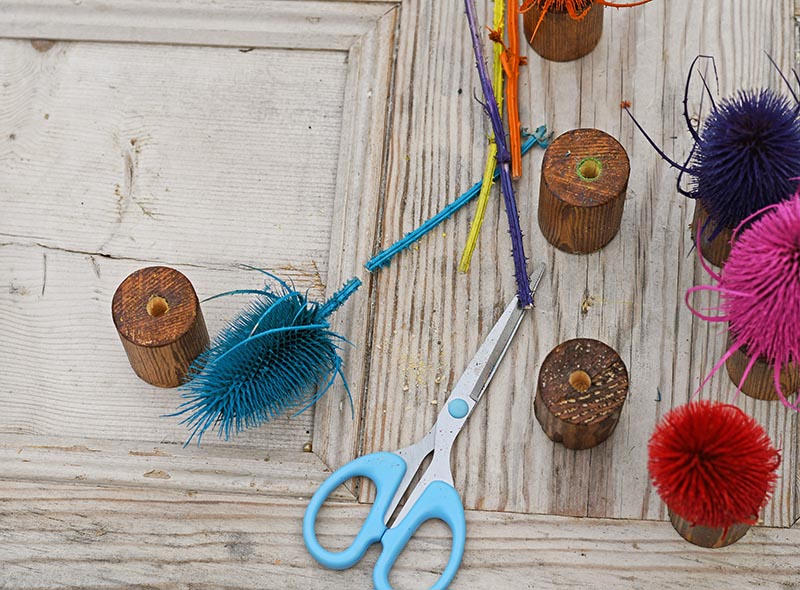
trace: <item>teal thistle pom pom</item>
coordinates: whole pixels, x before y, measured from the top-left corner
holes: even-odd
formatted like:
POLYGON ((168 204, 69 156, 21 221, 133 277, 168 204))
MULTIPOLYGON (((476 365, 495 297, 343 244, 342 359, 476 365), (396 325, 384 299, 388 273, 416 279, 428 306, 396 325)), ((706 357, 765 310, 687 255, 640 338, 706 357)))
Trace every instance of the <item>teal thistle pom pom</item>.
POLYGON ((208 428, 218 427, 218 436, 226 439, 244 429, 260 425, 291 410, 301 413, 323 396, 334 383, 337 375, 341 376, 349 397, 350 392, 342 371, 342 358, 338 355, 345 338, 331 330, 328 318, 362 283, 355 277, 323 304, 309 301, 306 293, 300 293, 270 273, 265 273, 277 283, 277 288, 271 289, 268 285, 260 290, 238 290, 216 295, 253 294, 255 298, 216 338, 209 349, 200 355, 189 371, 190 380, 181 387, 185 401, 172 416, 185 416, 182 422, 192 431, 186 445, 196 436, 198 445, 208 428))

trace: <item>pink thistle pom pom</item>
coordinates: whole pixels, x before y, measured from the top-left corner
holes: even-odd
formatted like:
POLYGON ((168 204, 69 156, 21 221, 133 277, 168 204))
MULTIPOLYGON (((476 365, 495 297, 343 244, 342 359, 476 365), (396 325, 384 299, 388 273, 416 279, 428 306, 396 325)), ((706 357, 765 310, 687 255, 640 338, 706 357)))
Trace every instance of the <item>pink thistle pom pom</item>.
POLYGON ((792 199, 763 209, 743 221, 734 234, 735 239, 729 258, 720 274, 716 273, 700 258, 704 268, 719 284, 690 287, 686 294, 686 303, 696 316, 714 322, 728 321, 733 344, 702 383, 701 388, 732 354, 744 347, 750 359, 739 386, 739 390, 759 356, 764 357, 774 368, 775 386, 783 404, 795 410, 800 410, 800 402, 792 405, 785 397, 796 392, 782 392, 780 382, 780 375, 783 365, 800 361, 800 190, 792 199), (701 289, 721 292, 720 308, 724 315, 707 316, 692 308, 689 299, 692 293, 701 289), (736 234, 747 222, 753 222, 737 239, 736 234))

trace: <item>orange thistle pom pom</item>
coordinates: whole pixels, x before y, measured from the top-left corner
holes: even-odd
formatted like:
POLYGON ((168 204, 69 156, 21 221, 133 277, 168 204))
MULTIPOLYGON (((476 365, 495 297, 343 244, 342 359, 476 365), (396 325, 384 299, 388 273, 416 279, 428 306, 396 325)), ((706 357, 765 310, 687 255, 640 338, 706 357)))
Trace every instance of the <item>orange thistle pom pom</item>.
POLYGON ((558 12, 567 12, 572 19, 577 20, 583 19, 594 4, 616 8, 633 7, 643 5, 652 0, 639 0, 628 3, 621 3, 608 0, 524 0, 520 8, 520 12, 525 12, 535 7, 541 9, 542 13, 531 37, 532 42, 547 12, 551 10, 558 12))

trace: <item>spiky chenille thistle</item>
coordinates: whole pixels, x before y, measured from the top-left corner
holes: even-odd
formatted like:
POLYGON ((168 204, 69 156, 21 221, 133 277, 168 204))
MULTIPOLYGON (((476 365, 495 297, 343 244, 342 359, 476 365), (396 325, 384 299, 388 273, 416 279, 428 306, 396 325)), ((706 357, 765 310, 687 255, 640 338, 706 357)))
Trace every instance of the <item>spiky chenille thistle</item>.
POLYGON ((614 2, 610 0, 524 0, 520 8, 520 12, 526 12, 535 7, 541 10, 541 14, 530 39, 532 41, 539 29, 544 19, 549 11, 558 12, 565 12, 574 20, 582 20, 594 4, 616 8, 633 7, 643 5, 652 0, 636 0, 631 2, 625 3, 614 2))
POLYGON ((283 281, 270 275, 279 285, 274 290, 267 286, 260 290, 239 290, 220 295, 252 293, 257 297, 217 336, 211 347, 198 358, 190 370, 191 380, 182 386, 184 401, 175 415, 186 415, 181 424, 187 424, 191 431, 187 444, 196 436, 198 443, 208 428, 217 427, 219 436, 226 439, 244 429, 255 426, 293 410, 301 412, 315 403, 333 384, 337 375, 341 376, 346 388, 339 351, 343 337, 330 330, 328 318, 361 284, 360 279, 353 278, 324 304, 309 301, 306 294, 296 291, 283 281))
POLYGON ((710 228, 703 228, 704 235, 711 241, 725 228, 733 229, 755 212, 767 206, 787 199, 794 193, 795 179, 800 173, 800 103, 787 79, 779 72, 792 93, 792 100, 766 88, 755 90, 741 90, 717 103, 706 86, 706 91, 712 102, 710 113, 699 133, 694 127, 688 113, 688 93, 693 72, 700 59, 709 59, 713 66, 713 57, 697 56, 691 65, 685 88, 683 117, 695 143, 686 162, 681 165, 668 157, 653 141, 634 118, 627 106, 623 105, 635 123, 662 158, 679 171, 677 190, 683 195, 700 201, 709 214, 710 228), (689 188, 681 186, 684 173, 690 176, 689 188))
POLYGON ((670 509, 693 525, 726 528, 737 523, 754 523, 772 494, 777 476, 776 471, 780 464, 780 456, 761 425, 735 406, 707 401, 699 401, 680 406, 667 413, 657 426, 649 442, 648 472, 658 493, 670 509))
MULTIPOLYGON (((717 281, 717 285, 701 285, 690 288, 686 294, 686 301, 693 313, 704 320, 729 323, 733 344, 702 383, 701 388, 731 355, 741 349, 745 350, 750 359, 738 386, 740 390, 758 358, 764 358, 773 367, 775 388, 783 404, 800 412, 800 401, 791 404, 786 398, 796 391, 783 391, 780 381, 781 371, 786 365, 800 363, 800 192, 794 198, 768 207, 754 215, 751 225, 735 238, 729 258, 721 273, 716 273, 699 258, 707 272, 717 281), (720 307, 722 315, 710 316, 691 308, 690 297, 695 291, 717 291, 721 294, 720 307)), ((751 220, 745 219, 737 232, 751 220)))

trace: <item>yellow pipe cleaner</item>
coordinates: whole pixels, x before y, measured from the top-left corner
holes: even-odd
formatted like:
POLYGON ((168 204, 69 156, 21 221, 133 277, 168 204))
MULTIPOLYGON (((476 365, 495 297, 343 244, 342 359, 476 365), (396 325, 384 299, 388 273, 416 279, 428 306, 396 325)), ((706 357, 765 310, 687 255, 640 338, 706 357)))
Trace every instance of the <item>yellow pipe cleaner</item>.
MULTIPOLYGON (((475 216, 471 224, 467 241, 459 263, 459 271, 463 273, 468 272, 471 260, 483 222, 491 188, 493 184, 493 176, 496 164, 497 147, 493 131, 489 136, 486 163, 483 176, 483 182, 479 196, 475 216)), ((494 41, 493 52, 493 75, 492 84, 499 111, 502 112, 503 104, 503 80, 504 73, 501 61, 501 55, 504 51, 503 38, 503 29, 505 5, 505 0, 495 0, 493 22, 494 29, 489 37, 494 41)))

